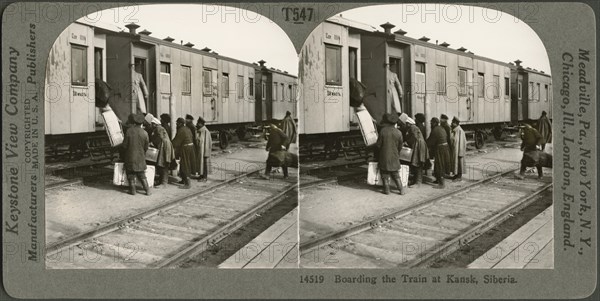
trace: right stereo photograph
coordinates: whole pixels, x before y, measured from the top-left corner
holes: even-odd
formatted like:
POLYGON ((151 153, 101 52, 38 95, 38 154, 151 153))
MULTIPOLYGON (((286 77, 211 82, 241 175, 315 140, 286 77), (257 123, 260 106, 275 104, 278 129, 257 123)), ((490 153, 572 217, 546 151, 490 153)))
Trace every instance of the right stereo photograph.
POLYGON ((473 6, 430 4, 404 4, 400 5, 379 5, 353 9, 331 17, 316 27, 305 42, 299 56, 298 105, 300 179, 299 208, 300 268, 395 268, 554 269, 552 201, 552 80, 547 52, 540 38, 526 23, 507 13, 473 6))

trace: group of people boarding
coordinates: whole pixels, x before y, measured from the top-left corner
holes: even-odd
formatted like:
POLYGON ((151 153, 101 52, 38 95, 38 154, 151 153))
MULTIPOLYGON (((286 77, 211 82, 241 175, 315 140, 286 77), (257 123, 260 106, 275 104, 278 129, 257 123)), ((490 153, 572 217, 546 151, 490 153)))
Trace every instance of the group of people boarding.
POLYGON ((180 184, 186 189, 191 188, 190 177, 198 175, 197 180, 202 181, 207 181, 208 169, 212 147, 212 140, 210 132, 206 127, 204 119, 200 116, 194 125, 194 118, 188 114, 185 119, 180 117, 176 121, 177 131, 175 137, 171 139, 171 134, 169 130, 171 126, 171 119, 169 114, 162 114, 159 119, 149 113, 145 114, 130 114, 127 123, 124 127, 125 134, 121 149, 121 154, 123 158, 131 195, 136 195, 136 178, 140 181, 147 195, 151 194, 148 180, 145 173, 147 167, 146 154, 150 146, 156 148, 157 155, 155 163, 158 179, 155 183, 155 187, 166 188, 168 184, 169 171, 177 168, 176 158, 179 158, 179 174, 181 178, 180 184))

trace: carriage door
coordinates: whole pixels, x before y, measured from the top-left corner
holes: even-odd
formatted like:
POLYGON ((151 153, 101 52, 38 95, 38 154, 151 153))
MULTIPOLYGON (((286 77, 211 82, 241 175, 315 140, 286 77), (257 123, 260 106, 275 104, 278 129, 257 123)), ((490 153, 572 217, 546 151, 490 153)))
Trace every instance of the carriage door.
POLYGON ((174 118, 176 117, 175 112, 175 105, 171 103, 170 99, 171 95, 171 71, 170 64, 165 62, 160 62, 160 103, 161 113, 167 113, 171 115, 172 119, 171 125, 173 128, 174 122, 174 118))
POLYGON ((413 113, 424 113, 430 109, 428 108, 426 109, 427 104, 426 99, 426 78, 425 63, 421 62, 415 62, 415 86, 413 91, 416 99, 415 107, 413 113))
MULTIPOLYGON (((104 65, 103 52, 103 48, 95 47, 94 50, 94 74, 95 78, 94 81, 101 80, 106 81, 106 78, 104 76, 104 71, 103 67, 104 65)), ((103 120, 99 107, 96 110, 96 123, 95 121, 96 130, 100 130, 104 125, 104 118, 103 120)))
MULTIPOLYGON (((474 102, 473 100, 475 99, 473 85, 473 70, 467 68, 466 73, 466 90, 467 96, 465 102, 465 110, 464 112, 466 112, 467 116, 460 116, 459 118, 463 119, 463 118, 469 121, 472 121, 474 116, 474 102)), ((461 108, 458 113, 463 112, 461 108)))
MULTIPOLYGON (((348 47, 348 62, 349 70, 348 74, 349 78, 347 82, 350 82, 349 79, 355 79, 360 81, 360 80, 358 76, 358 49, 353 47, 348 47)), ((356 124, 358 124, 359 120, 358 119, 354 113, 354 108, 350 107, 350 112, 349 116, 350 116, 349 120, 351 125, 356 124)))

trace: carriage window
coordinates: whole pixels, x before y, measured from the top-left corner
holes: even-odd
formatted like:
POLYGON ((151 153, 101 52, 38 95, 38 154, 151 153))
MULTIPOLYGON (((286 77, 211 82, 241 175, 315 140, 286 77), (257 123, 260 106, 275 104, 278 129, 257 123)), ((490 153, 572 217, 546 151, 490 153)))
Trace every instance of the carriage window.
POLYGON ((499 98, 500 92, 500 83, 499 76, 494 75, 493 77, 494 83, 494 97, 495 99, 499 98))
POLYGON ((249 96, 253 97, 254 95, 254 80, 253 78, 249 78, 249 96))
POLYGON ((326 66, 325 64, 326 82, 327 85, 332 85, 341 86, 341 46, 327 45, 326 43, 325 48, 325 58, 326 66))
POLYGON ((504 79, 505 85, 505 90, 504 88, 505 92, 505 96, 509 96, 510 94, 510 81, 508 77, 505 77, 505 81, 504 79))
POLYGON ((520 79, 518 82, 518 100, 521 100, 522 98, 522 82, 520 79))
POLYGON ((540 99, 541 93, 540 87, 540 83, 537 83, 536 86, 536 93, 537 95, 535 96, 537 101, 541 100, 540 99))
POLYGON ((349 47, 349 74, 350 78, 358 79, 357 78, 357 56, 358 56, 357 52, 357 48, 349 47))
POLYGON ((239 99, 243 99, 244 97, 244 77, 242 76, 238 76, 237 87, 238 100, 239 99))
POLYGON ((182 64, 182 90, 182 94, 191 94, 191 67, 189 66, 183 66, 182 64))
POLYGON ((228 98, 229 96, 229 77, 228 73, 223 73, 222 76, 222 91, 224 96, 222 97, 228 98))
POLYGON ((272 100, 275 101, 277 100, 277 92, 278 84, 279 83, 275 82, 273 84, 272 96, 272 100))
POLYGON ((262 94, 262 100, 265 100, 266 98, 266 93, 267 91, 266 84, 267 83, 263 82, 261 84, 262 92, 261 90, 262 94))
POLYGON ((485 97, 485 87, 484 74, 482 73, 478 73, 478 83, 477 81, 478 87, 478 97, 481 98, 485 97))
POLYGON ((212 70, 206 69, 204 69, 203 72, 203 94, 206 96, 211 96, 212 94, 212 70))
POLYGON ((160 71, 161 73, 165 73, 170 74, 170 64, 168 63, 161 62, 160 65, 160 71))
POLYGON ((95 48, 94 51, 94 68, 95 78, 102 79, 103 79, 103 49, 101 48, 95 48))
POLYGON ((291 101, 293 98, 293 89, 292 85, 289 85, 288 88, 289 94, 289 98, 287 99, 291 101))
POLYGON ((459 95, 466 95, 467 93, 466 87, 467 71, 463 69, 461 69, 458 71, 459 79, 459 95))
POLYGON ((421 62, 415 62, 415 72, 420 73, 425 73, 425 63, 421 62))
POLYGON ((73 85, 87 85, 87 47, 72 45, 71 48, 71 76, 73 85))
POLYGON ((528 101, 532 101, 533 100, 534 88, 533 82, 529 82, 528 91, 528 101))
POLYGON ((543 86, 545 87, 545 99, 544 99, 547 103, 549 99, 549 89, 548 85, 543 86))
POLYGON ((446 95, 446 67, 444 66, 437 66, 436 78, 437 92, 438 95, 446 95))

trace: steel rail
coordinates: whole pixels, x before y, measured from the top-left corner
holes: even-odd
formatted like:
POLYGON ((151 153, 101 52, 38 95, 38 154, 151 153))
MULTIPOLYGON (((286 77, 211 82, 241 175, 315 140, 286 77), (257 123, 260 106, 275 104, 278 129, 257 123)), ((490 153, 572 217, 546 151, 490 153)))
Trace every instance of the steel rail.
POLYGON ((99 227, 80 233, 59 241, 46 245, 46 255, 51 255, 67 247, 77 244, 84 240, 100 236, 120 229, 122 225, 132 221, 144 219, 154 215, 163 210, 165 210, 175 206, 180 203, 208 193, 227 185, 238 180, 239 179, 264 170, 263 168, 238 175, 233 178, 217 184, 195 193, 178 198, 165 203, 145 210, 137 214, 120 219, 99 227))
POLYGON ((296 184, 292 184, 287 187, 281 192, 265 200, 247 212, 213 232, 198 241, 166 259, 151 266, 154 268, 170 268, 175 267, 179 264, 207 250, 208 246, 217 244, 231 233, 244 226, 256 218, 255 216, 271 208, 281 201, 283 197, 292 191, 297 189, 298 185, 296 184))
POLYGON ((309 250, 345 237, 346 237, 370 230, 380 224, 388 221, 408 214, 415 210, 423 208, 431 204, 448 198, 452 196, 474 188, 498 178, 502 177, 508 174, 513 173, 519 169, 513 169, 505 172, 494 175, 478 181, 469 185, 442 195, 425 200, 383 216, 377 217, 367 221, 341 230, 335 231, 324 236, 313 239, 300 244, 300 253, 304 254, 309 250))
POLYGON ((510 217, 511 213, 526 207, 535 201, 539 195, 553 186, 551 182, 550 184, 545 185, 531 194, 523 197, 485 221, 470 228, 458 236, 439 247, 438 246, 434 252, 427 252, 424 256, 418 257, 405 264, 401 264, 397 267, 408 268, 428 267, 437 260, 443 258, 457 250, 504 221, 510 217))

